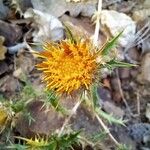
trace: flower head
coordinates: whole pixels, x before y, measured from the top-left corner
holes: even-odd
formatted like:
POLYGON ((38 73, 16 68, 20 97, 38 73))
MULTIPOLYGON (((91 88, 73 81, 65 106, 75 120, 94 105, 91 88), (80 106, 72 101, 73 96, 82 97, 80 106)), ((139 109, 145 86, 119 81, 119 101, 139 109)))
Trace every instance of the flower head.
POLYGON ((77 90, 82 89, 88 89, 89 87, 92 83, 98 66, 96 62, 96 53, 90 51, 93 47, 91 43, 89 41, 85 40, 84 41, 80 40, 75 43, 70 41, 71 40, 64 40, 59 43, 60 44, 52 43, 46 43, 44 46, 44 51, 40 52, 38 55, 39 57, 44 58, 43 62, 37 65, 38 69, 43 71, 44 76, 43 80, 47 83, 47 89, 54 89, 59 93, 71 93, 77 90))

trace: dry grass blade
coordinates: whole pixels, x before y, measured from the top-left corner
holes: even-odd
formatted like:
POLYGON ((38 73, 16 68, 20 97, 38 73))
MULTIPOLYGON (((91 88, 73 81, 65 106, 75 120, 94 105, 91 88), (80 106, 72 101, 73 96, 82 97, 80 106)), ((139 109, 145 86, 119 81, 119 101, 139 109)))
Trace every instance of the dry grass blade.
POLYGON ((137 46, 141 43, 149 38, 150 36, 148 33, 150 32, 150 22, 147 22, 135 35, 135 36, 131 41, 126 47, 124 53, 126 54, 130 48, 137 46))
POLYGON ((143 43, 143 42, 149 38, 150 38, 150 33, 149 35, 150 29, 150 22, 147 22, 135 35, 135 37, 129 42, 124 51, 124 55, 126 59, 127 60, 131 63, 133 64, 137 64, 139 63, 131 59, 129 55, 128 54, 129 49, 133 48, 134 47, 138 46, 143 43))

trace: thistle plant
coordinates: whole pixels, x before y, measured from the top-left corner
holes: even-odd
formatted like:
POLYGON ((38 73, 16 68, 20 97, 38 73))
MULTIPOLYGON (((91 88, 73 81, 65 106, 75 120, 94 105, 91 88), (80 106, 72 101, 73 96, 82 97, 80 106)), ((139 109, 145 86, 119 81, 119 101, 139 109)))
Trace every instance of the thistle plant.
POLYGON ((101 79, 102 75, 101 73, 103 69, 107 68, 108 70, 112 70, 117 67, 130 67, 134 65, 123 62, 118 61, 114 51, 117 41, 123 32, 120 32, 117 36, 112 39, 108 41, 101 47, 95 46, 91 40, 89 39, 75 38, 72 34, 70 30, 66 27, 67 35, 67 39, 63 40, 58 43, 50 42, 44 43, 43 51, 38 53, 36 52, 37 56, 43 59, 43 61, 36 65, 37 69, 42 71, 43 75, 42 79, 46 84, 46 88, 48 91, 52 91, 61 98, 63 96, 74 96, 79 100, 72 110, 72 112, 62 127, 58 136, 62 136, 65 127, 74 113, 75 113, 82 102, 87 98, 88 102, 93 110, 96 117, 102 126, 117 146, 121 146, 112 135, 106 125, 102 121, 101 117, 107 119, 111 123, 116 123, 124 126, 124 122, 121 118, 119 119, 114 118, 111 114, 108 114, 101 110, 100 106, 98 104, 99 98, 97 92, 97 88, 100 84, 101 79))
MULTIPOLYGON (((118 119, 114 118, 111 114, 108 114, 101 110, 101 108, 98 104, 99 99, 97 92, 97 87, 101 84, 102 70, 105 69, 112 70, 117 67, 131 67, 134 65, 123 62, 121 62, 117 59, 116 46, 117 42, 123 31, 122 31, 110 40, 106 41, 103 46, 99 46, 97 42, 98 40, 98 29, 100 26, 96 20, 96 26, 94 40, 82 38, 83 37, 74 37, 68 27, 66 27, 66 33, 67 39, 63 40, 58 43, 52 42, 48 42, 44 43, 42 52, 35 52, 38 57, 42 58, 42 62, 36 65, 38 70, 42 71, 43 76, 42 80, 46 83, 46 88, 48 91, 52 91, 61 98, 63 96, 75 96, 78 101, 72 110, 72 112, 68 118, 64 123, 58 135, 60 137, 64 133, 65 127, 68 123, 70 119, 75 113, 82 102, 88 102, 89 106, 93 109, 94 114, 99 122, 106 132, 115 143, 117 146, 121 146, 117 141, 112 135, 107 127, 102 120, 101 117, 108 120, 110 123, 114 123, 122 125, 125 123, 122 118, 118 119)), ((97 15, 100 15, 100 12, 98 12, 97 15)), ((97 16, 96 19, 100 17, 101 16, 97 16)), ((101 11, 100 7, 98 11, 101 11)), ((54 102, 52 105, 54 106, 54 102)), ((101 4, 98 5, 101 6, 101 4)))
MULTIPOLYGON (((56 111, 60 111, 66 114, 66 109, 62 107, 59 103, 59 99, 65 96, 69 96, 77 98, 77 102, 73 108, 69 116, 65 121, 62 127, 58 133, 52 135, 48 138, 44 139, 45 138, 39 137, 34 139, 30 139, 19 137, 18 138, 25 141, 25 145, 24 149, 42 149, 61 150, 65 150, 71 148, 76 143, 80 142, 82 136, 79 136, 80 132, 75 132, 66 133, 65 130, 66 125, 68 124, 70 119, 76 112, 81 103, 83 102, 91 108, 94 115, 98 121, 105 131, 114 142, 117 146, 122 148, 120 143, 116 140, 110 132, 108 128, 105 124, 102 119, 106 119, 109 123, 113 123, 121 125, 126 125, 122 118, 118 119, 114 118, 111 114, 108 114, 102 110, 98 102, 100 99, 97 92, 97 87, 101 85, 101 79, 103 75, 102 73, 103 69, 112 70, 117 67, 131 67, 134 65, 122 62, 117 59, 117 53, 116 46, 117 42, 123 31, 122 31, 114 37, 106 42, 101 46, 98 43, 98 35, 100 26, 99 23, 100 14, 102 2, 103 1, 99 0, 98 8, 98 12, 95 13, 95 18, 96 26, 93 41, 89 38, 75 37, 67 26, 65 26, 66 32, 66 39, 58 42, 60 43, 52 42, 45 42, 43 45, 43 50, 40 52, 33 52, 40 58, 42 58, 42 62, 36 65, 37 69, 41 71, 43 76, 42 81, 46 83, 47 97, 45 101, 44 106, 53 107, 56 111)), ((17 144, 12 146, 18 146, 17 144)))

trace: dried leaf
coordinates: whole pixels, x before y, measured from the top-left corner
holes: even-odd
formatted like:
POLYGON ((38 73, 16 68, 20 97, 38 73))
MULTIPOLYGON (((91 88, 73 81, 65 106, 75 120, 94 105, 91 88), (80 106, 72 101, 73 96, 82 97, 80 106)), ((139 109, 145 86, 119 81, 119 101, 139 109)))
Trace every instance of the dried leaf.
POLYGON ((0 107, 0 134, 5 128, 7 123, 10 118, 9 113, 5 107, 1 106, 0 107))
POLYGON ((5 53, 7 52, 7 48, 4 46, 3 45, 4 41, 4 37, 2 36, 0 36, 0 60, 4 60, 5 58, 5 53))
POLYGON ((5 21, 0 20, 0 35, 4 37, 5 39, 5 45, 7 46, 11 46, 16 44, 22 37, 22 30, 20 26, 5 22, 5 21))

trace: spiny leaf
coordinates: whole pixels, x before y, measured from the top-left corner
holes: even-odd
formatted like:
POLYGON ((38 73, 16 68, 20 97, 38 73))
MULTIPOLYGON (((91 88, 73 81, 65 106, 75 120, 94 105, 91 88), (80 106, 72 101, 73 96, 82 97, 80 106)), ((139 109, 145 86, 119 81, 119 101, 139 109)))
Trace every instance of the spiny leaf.
POLYGON ((25 141, 27 146, 29 146, 31 148, 35 148, 36 149, 40 148, 44 148, 48 146, 49 145, 48 140, 49 139, 45 139, 40 137, 37 138, 36 136, 35 139, 30 139, 22 137, 15 137, 18 139, 25 141))
POLYGON ((43 105, 47 105, 51 104, 51 107, 52 105, 55 109, 55 110, 60 112, 64 114, 68 113, 67 112, 67 110, 65 110, 65 108, 60 105, 59 102, 59 97, 52 91, 48 91, 46 92, 47 96, 46 100, 44 102, 45 104, 43 105))
POLYGON ((132 150, 132 148, 125 145, 120 144, 117 149, 118 150, 132 150))
POLYGON ((97 142, 105 139, 107 134, 106 132, 100 132, 95 134, 93 135, 92 135, 91 139, 93 142, 97 142))
POLYGON ((107 65, 109 65, 109 67, 113 69, 113 68, 120 67, 131 67, 135 66, 133 67, 137 66, 137 65, 124 62, 119 61, 114 59, 110 60, 112 61, 107 62, 106 66, 107 65))
POLYGON ((76 143, 77 145, 78 141, 78 135, 79 135, 81 131, 75 131, 77 132, 68 133, 70 134, 65 134, 60 137, 54 137, 54 140, 58 141, 57 142, 57 144, 59 148, 59 150, 65 150, 72 147, 72 145, 76 143))
POLYGON ((102 51, 102 55, 107 55, 111 49, 115 47, 117 42, 117 41, 122 34, 124 32, 122 31, 110 41, 108 41, 102 51))
POLYGON ((107 120, 108 120, 108 121, 110 124, 113 123, 119 124, 125 126, 125 124, 123 123, 127 122, 121 119, 117 119, 110 114, 107 113, 98 108, 96 108, 96 111, 98 114, 100 116, 107 120))
POLYGON ((96 108, 96 107, 98 104, 99 98, 100 100, 99 96, 97 92, 97 85, 95 83, 91 88, 91 92, 93 103, 94 108, 96 108))
POLYGON ((29 147, 25 145, 17 144, 11 144, 11 145, 6 147, 6 149, 15 150, 27 150, 29 147))

